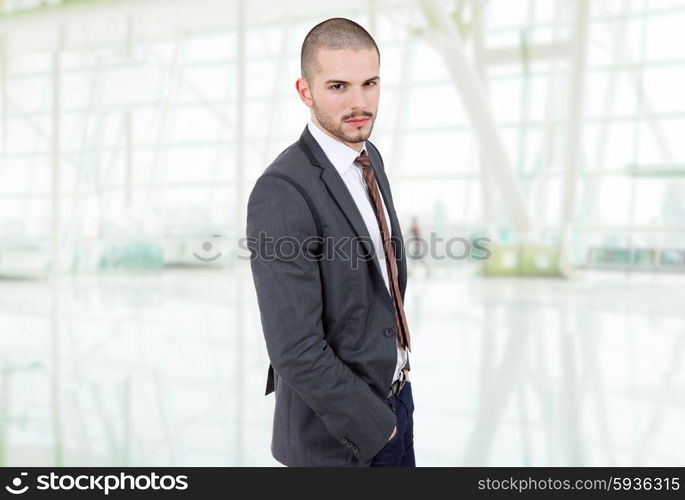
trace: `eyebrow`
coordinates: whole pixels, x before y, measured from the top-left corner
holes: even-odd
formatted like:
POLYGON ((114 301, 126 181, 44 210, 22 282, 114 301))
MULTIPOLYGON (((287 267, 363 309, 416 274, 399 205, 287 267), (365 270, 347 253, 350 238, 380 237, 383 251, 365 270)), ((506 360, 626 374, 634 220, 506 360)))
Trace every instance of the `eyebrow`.
MULTIPOLYGON (((326 85, 331 84, 348 84, 349 82, 341 80, 327 80, 325 83, 326 85)), ((364 83, 375 80, 379 79, 379 76, 374 76, 364 81, 364 83)))

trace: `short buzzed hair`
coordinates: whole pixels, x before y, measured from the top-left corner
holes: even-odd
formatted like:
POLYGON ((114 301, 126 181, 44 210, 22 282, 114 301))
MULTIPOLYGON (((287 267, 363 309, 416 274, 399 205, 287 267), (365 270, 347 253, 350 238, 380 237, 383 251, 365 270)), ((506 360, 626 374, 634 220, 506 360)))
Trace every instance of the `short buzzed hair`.
POLYGON ((318 49, 324 49, 334 50, 349 49, 356 50, 375 49, 380 63, 380 52, 372 36, 360 25, 346 18, 331 18, 318 24, 311 29, 304 39, 301 50, 301 76, 311 84, 311 78, 321 69, 318 63, 318 49))

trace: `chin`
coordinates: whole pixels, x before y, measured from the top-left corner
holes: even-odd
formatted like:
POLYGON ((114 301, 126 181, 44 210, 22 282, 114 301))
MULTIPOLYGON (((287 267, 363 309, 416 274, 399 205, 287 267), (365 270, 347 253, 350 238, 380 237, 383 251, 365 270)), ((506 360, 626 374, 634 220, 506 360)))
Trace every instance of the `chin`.
POLYGON ((356 126, 346 123, 347 127, 349 131, 349 135, 357 136, 361 137, 361 140, 365 140, 370 134, 373 123, 368 123, 362 126, 356 126))

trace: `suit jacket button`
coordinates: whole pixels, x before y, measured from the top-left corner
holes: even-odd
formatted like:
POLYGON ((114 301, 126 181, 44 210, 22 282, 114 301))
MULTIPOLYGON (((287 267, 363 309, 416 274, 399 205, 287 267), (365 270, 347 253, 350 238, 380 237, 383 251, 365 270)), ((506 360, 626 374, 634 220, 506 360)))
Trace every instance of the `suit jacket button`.
POLYGON ((348 439, 344 437, 341 440, 341 441, 343 444, 347 444, 348 443, 348 439))
POLYGON ((359 450, 359 448, 355 446, 355 447, 352 448, 353 452, 357 453, 359 450))
POLYGON ((394 335, 395 335, 395 328, 393 327, 389 327, 391 328, 385 328, 384 330, 384 334, 386 337, 390 337, 394 335))

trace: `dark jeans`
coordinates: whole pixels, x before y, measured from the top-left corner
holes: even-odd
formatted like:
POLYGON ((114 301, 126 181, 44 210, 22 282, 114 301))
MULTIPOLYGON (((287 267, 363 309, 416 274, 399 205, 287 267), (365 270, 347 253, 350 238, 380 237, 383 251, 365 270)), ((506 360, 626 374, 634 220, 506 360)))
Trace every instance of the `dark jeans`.
POLYGON ((370 465, 372 467, 415 467, 415 460, 413 438, 413 418, 414 406, 411 387, 411 381, 407 381, 399 392, 387 399, 387 404, 395 411, 397 431, 395 435, 373 458, 370 465))

